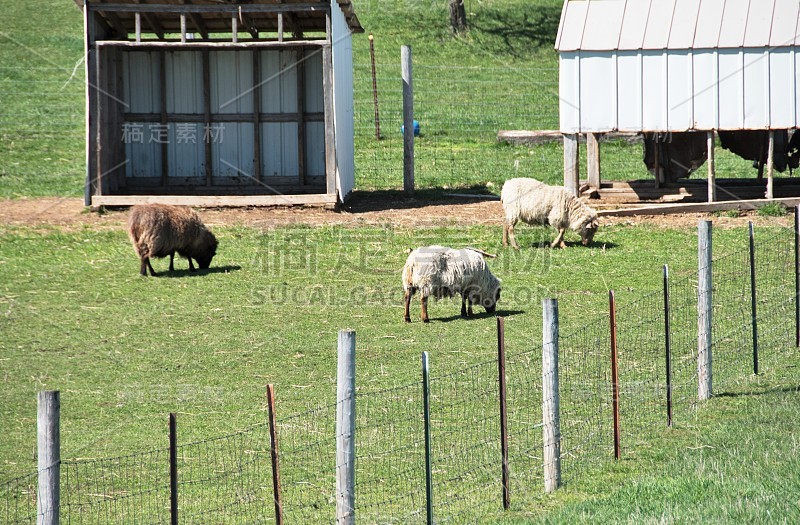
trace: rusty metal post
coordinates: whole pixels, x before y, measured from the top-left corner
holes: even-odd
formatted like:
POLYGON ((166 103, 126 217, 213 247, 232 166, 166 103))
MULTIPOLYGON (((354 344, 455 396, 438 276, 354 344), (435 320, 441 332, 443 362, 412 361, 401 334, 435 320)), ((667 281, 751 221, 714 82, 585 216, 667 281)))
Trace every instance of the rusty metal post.
POLYGON ((267 384, 268 411, 270 439, 271 445, 270 451, 271 453, 272 473, 275 517, 275 523, 279 525, 283 524, 282 504, 281 493, 280 477, 277 436, 275 404, 275 396, 273 384, 267 384))
POLYGON ((374 38, 371 32, 368 37, 369 41, 370 53, 371 61, 372 83, 374 106, 375 128, 375 134, 376 140, 381 140, 379 109, 376 73, 376 64, 375 55, 374 38))
POLYGON ((501 430, 502 477, 502 486, 503 508, 507 511, 510 507, 510 482, 508 452, 507 404, 506 376, 505 361, 504 322, 504 317, 498 316, 497 321, 498 351, 498 361, 500 408, 501 430))
POLYGON ((171 525, 178 525, 178 480, 177 457, 177 426, 175 413, 169 413, 169 455, 170 489, 170 521, 171 525))
POLYGON ((616 312, 615 295, 612 289, 609 294, 610 328, 611 354, 612 395, 613 425, 613 433, 614 455, 615 459, 620 460, 620 429, 619 406, 619 382, 618 367, 617 344, 617 335, 616 312))
POLYGON ((670 310, 669 281, 669 275, 668 266, 664 264, 663 271, 663 285, 664 307, 665 331, 666 376, 666 392, 667 414, 667 420, 668 426, 672 427, 672 419, 673 413, 672 408, 672 377, 671 354, 671 333, 670 310))

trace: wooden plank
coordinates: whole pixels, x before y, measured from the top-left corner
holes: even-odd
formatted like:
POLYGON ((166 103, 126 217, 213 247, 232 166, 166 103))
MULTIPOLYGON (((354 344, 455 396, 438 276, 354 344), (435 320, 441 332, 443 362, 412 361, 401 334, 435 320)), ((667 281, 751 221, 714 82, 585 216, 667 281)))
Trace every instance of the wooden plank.
POLYGON ((284 31, 283 27, 284 17, 283 13, 279 13, 278 16, 278 24, 277 35, 278 42, 283 42, 284 38, 284 31))
POLYGON ((231 18, 232 38, 232 42, 235 43, 239 42, 238 41, 238 17, 236 13, 235 12, 231 18))
MULTIPOLYGON (((166 73, 166 53, 162 50, 159 54, 160 79, 161 83, 160 88, 160 123, 163 127, 167 125, 167 87, 166 73)), ((169 160, 168 155, 169 147, 168 140, 162 143, 160 148, 161 156, 161 176, 162 184, 165 188, 167 186, 169 171, 169 160)))
POLYGON ((324 103, 325 127, 325 153, 326 187, 328 193, 336 193, 336 183, 335 179, 336 165, 335 134, 333 112, 332 50, 332 45, 326 45, 323 50, 323 81, 324 103))
POLYGON ((252 51, 253 87, 253 111, 252 118, 254 129, 254 171, 253 175, 256 181, 261 182, 262 173, 261 164, 262 149, 261 148, 261 127, 260 123, 261 97, 260 51, 252 51))
POLYGON ((95 123, 92 104, 96 82, 96 71, 94 64, 96 57, 94 47, 97 35, 94 20, 95 15, 90 13, 88 8, 85 4, 83 8, 84 26, 84 54, 86 58, 85 77, 85 109, 86 113, 85 120, 86 144, 85 154, 86 170, 86 176, 84 194, 84 204, 88 207, 91 203, 91 197, 94 192, 94 167, 95 160, 92 154, 93 148, 93 134, 95 123))
POLYGON ((187 40, 187 18, 186 14, 180 14, 180 25, 181 43, 185 44, 187 40))
MULTIPOLYGON (((209 31, 206 25, 203 21, 202 18, 197 15, 197 13, 192 12, 188 13, 189 18, 193 23, 203 39, 209 39, 209 31)), ((184 4, 191 5, 192 2, 189 0, 182 0, 184 4)))
POLYGON ((305 153, 306 131, 305 123, 307 117, 305 111, 305 96, 306 92, 305 87, 305 53, 303 49, 299 49, 297 56, 297 109, 299 117, 298 120, 298 173, 300 184, 305 186, 308 182, 306 178, 305 153))
POLYGON ((210 63, 210 50, 204 49, 201 54, 202 60, 203 94, 203 118, 204 130, 203 134, 204 146, 204 154, 206 186, 211 186, 213 173, 212 158, 212 140, 206 138, 205 130, 209 128, 211 124, 210 63))
POLYGON ((254 13, 287 13, 330 12, 330 4, 323 2, 317 3, 255 4, 237 4, 233 5, 219 4, 205 4, 201 5, 185 4, 139 4, 88 3, 89 11, 103 12, 156 13, 160 14, 167 13, 195 13, 200 14, 204 13, 237 15, 241 13, 247 14, 254 13))
POLYGON ((682 213, 705 213, 738 209, 739 210, 756 210, 767 203, 781 203, 788 207, 800 206, 800 197, 789 197, 791 198, 741 200, 710 203, 705 202, 678 204, 658 204, 633 208, 602 210, 597 210, 598 216, 615 216, 619 217, 630 216, 664 215, 682 213))
MULTIPOLYGON (((562 132, 558 130, 500 130, 497 134, 497 141, 520 145, 535 145, 561 141, 564 138, 562 132)), ((638 132, 609 132, 599 135, 598 140, 604 142, 619 140, 625 140, 632 143, 642 143, 642 135, 638 132)), ((585 142, 583 136, 579 137, 580 142, 585 142)))
POLYGON ((769 140, 767 164, 767 188, 765 197, 771 200, 774 196, 774 130, 769 130, 769 140))
POLYGON ((577 197, 580 182, 579 175, 579 157, 578 134, 563 134, 564 152, 564 187, 573 192, 577 197))
POLYGON ((141 204, 149 204, 156 203, 174 205, 209 207, 275 206, 308 205, 331 205, 337 203, 337 195, 333 194, 282 195, 250 195, 240 196, 220 195, 214 196, 208 195, 204 196, 194 195, 113 195, 93 196, 91 206, 131 206, 141 204))
POLYGON ((601 188, 601 167, 599 141, 599 134, 595 133, 588 133, 586 138, 587 140, 587 174, 588 184, 593 188, 601 188))
POLYGON ((714 131, 709 131, 707 134, 707 149, 708 177, 707 181, 708 187, 708 202, 716 202, 716 177, 715 144, 715 136, 714 131))
MULTIPOLYGON (((267 122, 274 123, 297 122, 302 119, 306 122, 324 122, 324 112, 312 112, 304 114, 294 113, 259 113, 259 122, 263 123, 267 122)), ((250 113, 209 113, 208 118, 213 123, 248 123, 253 122, 253 115, 250 113)), ((193 122, 202 123, 206 121, 206 114, 182 113, 166 113, 167 122, 193 122)), ((161 113, 135 113, 129 112, 125 114, 126 120, 130 122, 161 122, 161 113)))
POLYGON ((156 49, 169 48, 184 49, 197 48, 201 49, 206 48, 229 50, 256 48, 291 48, 305 46, 313 46, 320 47, 327 44, 323 39, 317 40, 295 40, 279 42, 275 40, 263 41, 248 41, 235 43, 228 41, 188 41, 184 43, 178 40, 170 41, 155 41, 151 40, 139 42, 107 40, 96 42, 97 46, 132 47, 139 49, 156 49))

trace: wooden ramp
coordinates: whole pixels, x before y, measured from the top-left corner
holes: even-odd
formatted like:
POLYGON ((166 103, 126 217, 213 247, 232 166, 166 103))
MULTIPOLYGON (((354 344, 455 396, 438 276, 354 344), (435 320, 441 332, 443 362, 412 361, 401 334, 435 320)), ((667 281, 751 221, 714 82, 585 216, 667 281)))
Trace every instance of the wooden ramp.
MULTIPOLYGON (((706 180, 687 180, 662 184, 660 188, 656 189, 653 180, 628 181, 615 181, 603 182, 599 190, 588 187, 586 183, 582 184, 582 193, 589 203, 606 204, 630 204, 646 202, 661 203, 701 203, 708 202, 708 189, 706 180)), ((765 199, 767 181, 755 179, 717 179, 717 201, 728 201, 765 199)), ((775 181, 774 198, 787 198, 800 196, 800 178, 779 178, 775 181)))

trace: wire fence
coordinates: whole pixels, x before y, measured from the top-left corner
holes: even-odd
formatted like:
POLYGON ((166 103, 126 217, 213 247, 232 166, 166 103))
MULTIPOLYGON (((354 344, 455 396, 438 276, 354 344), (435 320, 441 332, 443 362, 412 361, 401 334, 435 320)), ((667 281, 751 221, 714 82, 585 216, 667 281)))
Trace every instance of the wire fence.
MULTIPOLYGON (((422 382, 418 381, 379 390, 359 390, 357 396, 355 478, 355 514, 366 523, 426 523, 427 514, 426 478, 432 485, 431 509, 438 523, 494 522, 503 513, 499 364, 495 358, 453 372, 433 361, 430 383, 430 471, 426 472, 425 431, 422 382)), ((702 405, 698 403, 698 277, 693 271, 668 277, 668 302, 663 290, 619 293, 615 314, 617 350, 621 459, 645 457, 668 424, 668 393, 672 399, 672 419, 675 425, 687 425, 702 405), (671 361, 671 375, 667 375, 667 347, 671 361)), ((792 229, 757 230, 753 249, 757 315, 753 316, 749 238, 744 235, 713 258, 713 393, 717 395, 749 388, 754 368, 754 330, 759 372, 776 376, 796 365, 795 239, 792 229)), ((276 521, 270 429, 266 421, 225 436, 177 445, 179 523, 267 523, 276 521)), ((614 458, 610 311, 591 314, 580 329, 559 335, 560 457, 563 484, 577 484, 614 458)), ((166 523, 170 521, 169 449, 160 449, 116 458, 63 460, 61 464, 61 516, 64 523, 166 523)), ((336 403, 277 419, 281 516, 285 523, 335 523, 337 462, 336 403)), ((511 509, 524 510, 542 491, 545 465, 543 446, 542 345, 513 342, 506 361, 508 461, 511 509)), ((3 523, 34 523, 37 518, 37 473, 0 484, 0 517, 3 523)), ((495 341, 483 341, 481 347, 492 348, 495 341)), ((660 280, 660 268, 654 268, 654 281, 660 280)), ((561 313, 566 319, 578 313, 566 311, 561 313)))

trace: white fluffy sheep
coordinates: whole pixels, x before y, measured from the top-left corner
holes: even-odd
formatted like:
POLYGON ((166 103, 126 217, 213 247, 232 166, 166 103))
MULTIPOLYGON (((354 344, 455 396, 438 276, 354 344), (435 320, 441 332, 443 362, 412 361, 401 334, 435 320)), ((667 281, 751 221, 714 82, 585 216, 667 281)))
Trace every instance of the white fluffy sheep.
POLYGON ((473 316, 472 304, 482 305, 490 314, 494 312, 500 296, 500 281, 490 271, 483 256, 492 256, 474 248, 456 249, 435 245, 415 249, 409 254, 402 273, 405 307, 404 318, 407 323, 411 321, 409 312, 411 297, 417 290, 421 294, 422 322, 429 322, 427 307, 428 297, 432 296, 436 299, 458 295, 462 296, 461 317, 473 316))
POLYGON ((558 235, 551 244, 551 247, 566 247, 563 239, 566 228, 570 228, 580 235, 584 246, 590 243, 599 226, 596 212, 562 186, 550 186, 531 178, 514 178, 506 181, 503 186, 501 196, 505 217, 503 235, 503 245, 507 246, 509 238, 513 248, 520 249, 514 235, 514 227, 518 221, 533 225, 550 225, 558 230, 558 235))

